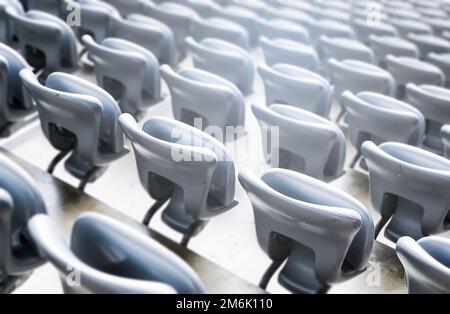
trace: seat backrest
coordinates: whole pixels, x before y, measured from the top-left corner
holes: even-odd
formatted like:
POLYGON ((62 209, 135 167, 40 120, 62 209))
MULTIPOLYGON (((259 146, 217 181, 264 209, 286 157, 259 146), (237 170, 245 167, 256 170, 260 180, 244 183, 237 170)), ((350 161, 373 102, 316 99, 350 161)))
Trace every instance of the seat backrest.
POLYGON ((265 37, 260 37, 260 45, 263 51, 266 64, 270 66, 273 66, 278 63, 289 64, 307 69, 315 72, 319 72, 320 62, 318 55, 313 47, 301 43, 286 39, 274 39, 272 40, 265 37))
POLYGON ((83 43, 89 52, 89 57, 95 64, 95 68, 98 82, 104 89, 112 94, 118 95, 121 112, 135 114, 145 109, 147 105, 143 100, 144 90, 149 99, 154 100, 160 100, 160 86, 159 65, 157 60, 150 51, 129 41, 117 38, 107 38, 101 44, 97 44, 90 36, 87 35, 82 38, 83 43), (120 83, 122 90, 118 91, 116 84, 109 84, 109 80, 113 80, 120 83))
POLYGON ((331 107, 332 94, 330 86, 326 80, 319 75, 315 73, 302 68, 286 64, 278 64, 272 67, 262 64, 257 68, 264 82, 266 97, 266 104, 269 105, 276 103, 293 105, 312 112, 324 117, 328 117, 331 107))
POLYGON ((61 279, 66 293, 132 293, 136 294, 173 293, 193 294, 198 293, 204 293, 204 286, 192 269, 177 256, 146 235, 124 224, 102 215, 93 213, 85 213, 77 219, 73 227, 70 248, 66 243, 61 232, 48 215, 37 215, 30 221, 29 226, 33 238, 46 257, 57 269, 61 274, 61 279), (79 274, 79 282, 69 282, 70 274, 79 274))
POLYGON ((24 14, 24 10, 22 4, 17 0, 2 0, 0 3, 0 42, 5 43, 10 43, 14 42, 13 37, 13 32, 6 9, 7 7, 11 7, 11 10, 15 11, 19 14, 24 14))
POLYGON ((409 237, 403 237, 397 243, 396 248, 397 254, 405 269, 406 283, 410 294, 450 294, 450 240, 438 237, 429 237, 423 238, 416 242, 416 241, 409 237))
POLYGON ((22 81, 19 75, 20 71, 29 67, 26 61, 13 49, 5 45, 0 43, 0 88, 3 92, 0 92, 2 99, 0 103, 0 119, 10 122, 13 122, 29 114, 34 110, 34 106, 29 94, 24 92, 22 81))
POLYGON ((126 19, 114 19, 114 35, 110 37, 116 37, 128 40, 145 48, 152 52, 161 64, 168 64, 173 65, 176 61, 177 55, 173 33, 166 25, 152 18, 138 14, 132 14, 126 19))
MULTIPOLYGON (((345 158, 345 138, 342 132, 330 121, 313 113, 292 106, 280 105, 275 104, 269 107, 263 106, 252 105, 252 110, 262 128, 269 128, 274 127, 278 128, 279 142, 269 141, 262 141, 265 146, 269 145, 272 147, 264 147, 264 152, 269 152, 272 167, 288 169, 303 173, 321 180, 333 179, 337 176, 343 173, 342 169, 345 158), (279 154, 278 158, 273 154, 279 154)), ((266 130, 262 129, 263 137, 265 134, 266 130)))
POLYGON ((183 69, 178 72, 173 71, 168 65, 161 66, 161 74, 168 85, 171 93, 173 116, 178 120, 194 126, 195 124, 195 118, 202 118, 202 125, 203 129, 209 126, 214 126, 223 129, 227 126, 243 126, 245 119, 245 112, 244 99, 239 89, 227 80, 208 72, 197 69, 183 69))
MULTIPOLYGON (((234 163, 223 145, 215 139, 199 130, 178 121, 160 117, 151 118, 145 123, 142 130, 138 128, 135 120, 129 115, 120 116, 120 122, 126 134, 132 142, 136 157, 140 179, 142 184, 155 199, 160 199, 162 195, 168 195, 168 190, 154 190, 149 187, 157 185, 153 173, 171 182, 169 190, 176 186, 184 191, 181 202, 188 214, 197 219, 207 219, 230 207, 234 199, 234 184, 235 180, 234 163)), ((179 198, 174 200, 180 202, 179 198)))
POLYGON ((77 34, 80 40, 85 35, 91 35, 96 41, 100 42, 104 39, 114 34, 114 19, 120 18, 120 13, 111 5, 103 1, 95 0, 79 0, 80 12, 80 25, 73 27, 77 34))
POLYGON ((41 213, 46 213, 46 207, 42 196, 36 184, 29 175, 6 157, 0 156, 0 249, 2 253, 0 256, 0 271, 3 275, 10 276, 19 276, 31 271, 45 262, 36 249, 27 229, 27 222, 35 215, 41 213))
POLYGON ((120 109, 112 97, 96 85, 70 75, 62 73, 54 73, 48 77, 46 86, 41 85, 30 70, 24 70, 20 74, 27 89, 32 95, 36 102, 41 122, 41 126, 46 136, 54 147, 62 151, 74 149, 73 158, 82 164, 100 165, 103 155, 120 155, 124 150, 124 137, 117 120, 120 114, 120 109), (67 137, 72 138, 74 134, 76 138, 75 147, 65 147, 69 141, 67 137))
POLYGON ((399 101, 394 98, 380 94, 369 92, 363 92, 356 95, 348 91, 342 94, 341 102, 348 112, 349 136, 353 145, 359 150, 363 142, 370 140, 378 144, 388 141, 394 141, 419 146, 422 144, 425 131, 425 119, 419 110, 403 102, 399 101))
POLYGON ((328 283, 343 277, 343 263, 360 272, 366 267, 373 243, 373 222, 366 210, 358 201, 325 183, 302 174, 287 170, 273 169, 266 172, 260 180, 248 171, 240 171, 239 178, 241 184, 247 192, 253 205, 258 242, 262 248, 272 259, 276 259, 277 253, 284 250, 291 250, 285 269, 292 271, 284 275, 294 282, 303 282, 313 274, 321 283, 328 283), (284 241, 278 243, 274 233, 285 237, 284 241), (286 243, 286 238, 292 241, 286 243))
POLYGON ((331 59, 328 61, 329 71, 331 81, 334 85, 334 92, 335 98, 339 101, 343 92, 348 90, 354 93, 369 91, 392 96, 395 92, 395 82, 391 74, 384 70, 372 64, 367 63, 355 60, 347 60, 339 61, 335 59, 331 59))
POLYGON ((22 53, 25 57, 30 65, 38 68, 45 67, 48 72, 56 71, 62 67, 73 68, 77 67, 77 55, 76 38, 71 28, 63 21, 53 15, 44 12, 36 11, 29 11, 22 15, 8 7, 6 11, 11 21, 16 35, 17 35, 22 53), (37 55, 34 49, 38 49, 44 56, 37 55))

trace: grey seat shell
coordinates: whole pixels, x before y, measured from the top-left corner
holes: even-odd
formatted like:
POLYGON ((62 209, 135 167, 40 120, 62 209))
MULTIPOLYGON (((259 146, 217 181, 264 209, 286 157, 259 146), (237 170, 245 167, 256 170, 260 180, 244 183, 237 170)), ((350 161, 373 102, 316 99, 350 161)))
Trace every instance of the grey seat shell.
POLYGON ((320 68, 320 60, 317 53, 313 47, 302 43, 287 39, 279 38, 271 39, 264 37, 260 37, 260 46, 263 51, 265 62, 268 66, 273 66, 276 64, 288 64, 306 69, 315 72, 319 72, 320 68))
POLYGON ((289 290, 296 293, 316 293, 329 284, 345 280, 359 274, 365 270, 372 248, 374 231, 373 222, 363 205, 348 195, 325 183, 318 180, 299 173, 283 169, 273 169, 265 172, 261 179, 245 169, 239 173, 239 181, 247 192, 253 206, 258 244, 273 261, 287 257, 287 261, 279 274, 278 279, 281 284, 289 290))
POLYGON ((193 58, 193 62, 195 67, 217 75, 226 79, 238 87, 241 92, 246 95, 252 92, 254 77, 254 64, 251 56, 244 50, 240 47, 219 39, 207 38, 198 43, 191 37, 187 37, 186 42, 187 48, 193 58))
POLYGON ((25 92, 19 74, 21 70, 29 68, 29 66, 22 56, 12 49, 4 44, 0 43, 0 124, 0 129, 10 123, 19 121, 36 110, 29 94, 25 92))
POLYGON ((172 109, 175 119, 195 127, 196 122, 201 122, 203 129, 209 127, 218 127, 223 131, 228 126, 238 127, 244 125, 245 121, 245 101, 242 94, 237 87, 225 79, 214 74, 198 69, 182 69, 176 72, 166 64, 161 67, 161 74, 163 78, 168 85, 171 96, 172 109))
POLYGON ((450 240, 439 237, 429 237, 423 238, 417 241, 409 237, 403 237, 397 243, 396 248, 397 254, 405 270, 407 287, 410 294, 450 294, 450 240))
POLYGON ((20 48, 22 54, 30 65, 36 68, 44 68, 47 74, 56 71, 63 69, 69 71, 75 70, 78 66, 77 44, 75 35, 70 27, 64 21, 53 15, 44 12, 36 11, 29 11, 23 14, 20 14, 10 8, 7 8, 7 13, 13 25, 15 33, 18 39, 20 48))
POLYGON ((65 242, 63 234, 49 216, 42 214, 37 215, 30 220, 29 227, 32 238, 48 260, 59 272, 64 291, 68 294, 84 294, 88 293, 105 294, 167 294, 178 293, 189 294, 204 293, 204 287, 198 277, 189 266, 177 256, 145 234, 111 218, 95 213, 86 213, 77 218, 72 230, 70 246, 65 242), (71 282, 74 273, 79 277, 79 282, 71 282))
POLYGON ((21 278, 26 277, 36 268, 45 263, 45 259, 36 248, 30 236, 27 224, 30 219, 37 214, 42 213, 46 213, 46 207, 42 196, 36 184, 30 176, 17 165, 10 160, 3 156, 0 156, 0 249, 2 253, 0 256, 0 293, 7 293, 12 292, 21 278))
POLYGON ((387 142, 378 146, 371 142, 365 142, 362 148, 363 155, 367 163, 370 175, 370 190, 372 206, 381 214, 383 224, 389 222, 384 233, 387 238, 394 242, 404 236, 409 236, 417 240, 425 236, 437 234, 449 229, 449 195, 448 190, 450 186, 450 161, 437 155, 419 148, 401 143, 387 142))
POLYGON ((328 117, 331 109, 332 97, 332 89, 327 80, 315 73, 302 68, 286 64, 277 64, 272 67, 260 63, 258 70, 263 80, 265 87, 266 105, 279 104, 287 104, 301 108, 317 114, 323 117, 328 117))
POLYGON ((186 234, 196 224, 200 223, 205 224, 211 218, 228 210, 236 205, 234 200, 235 186, 235 175, 234 164, 224 145, 209 135, 197 129, 178 121, 161 117, 153 117, 146 121, 141 129, 130 115, 125 114, 120 117, 120 124, 133 145, 140 180, 142 185, 154 200, 165 200, 169 197, 170 201, 162 214, 162 218, 165 223, 179 232, 186 234))
POLYGON ((327 119, 305 110, 291 106, 275 104, 268 107, 264 106, 252 105, 252 110, 260 125, 263 136, 270 135, 266 132, 272 132, 271 128, 274 127, 278 129, 278 141, 271 141, 263 140, 263 151, 266 155, 266 160, 270 163, 273 168, 279 168, 288 169, 299 172, 324 181, 332 181, 344 174, 343 168, 346 154, 345 137, 340 129, 327 119))
POLYGON ((107 38, 100 43, 96 43, 91 36, 85 35, 82 40, 89 53, 89 59, 94 61, 97 80, 98 84, 117 99, 122 113, 128 113, 136 115, 148 108, 153 103, 161 100, 161 81, 159 71, 159 63, 155 56, 148 50, 138 45, 123 39, 115 38, 107 38))
POLYGON ((48 78, 45 86, 40 84, 31 70, 21 70, 20 75, 26 88, 31 94, 36 103, 39 114, 42 129, 52 146, 61 151, 72 152, 65 164, 66 169, 75 177, 81 179, 94 168, 102 168, 108 166, 113 161, 125 155, 129 151, 125 148, 123 133, 118 123, 118 118, 121 113, 116 101, 106 92, 98 86, 71 75, 58 72, 52 73, 48 78))
POLYGON ((443 153, 443 144, 441 140, 441 135, 440 133, 442 126, 450 121, 450 90, 441 87, 429 85, 416 85, 411 83, 406 86, 407 102, 418 109, 425 116, 426 122, 426 137, 424 143, 426 147, 431 149, 438 153, 443 153))
POLYGON ((408 104, 391 97, 371 92, 361 92, 356 95, 347 90, 342 96, 341 101, 347 112, 348 134, 351 143, 360 155, 361 147, 364 142, 369 140, 378 145, 389 141, 393 141, 421 147, 425 132, 425 119, 421 112, 412 106, 408 104))

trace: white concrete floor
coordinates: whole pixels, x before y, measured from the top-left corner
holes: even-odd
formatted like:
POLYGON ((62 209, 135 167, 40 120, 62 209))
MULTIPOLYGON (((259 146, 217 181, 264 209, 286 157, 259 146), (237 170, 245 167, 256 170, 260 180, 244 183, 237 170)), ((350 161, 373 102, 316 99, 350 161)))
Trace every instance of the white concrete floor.
MULTIPOLYGON (((193 239, 188 247, 252 283, 257 284, 261 276, 270 263, 269 258, 262 252, 257 243, 252 209, 248 197, 238 182, 236 188, 236 199, 240 204, 231 210, 211 220, 202 233, 193 239)), ((87 193, 137 220, 141 220, 153 201, 142 188, 139 182, 133 152, 112 164, 104 175, 97 181, 86 188, 87 193)), ((236 162, 236 171, 248 167, 259 173, 269 167, 263 161, 259 129, 250 109, 251 103, 264 103, 264 90, 260 78, 256 76, 254 93, 246 98, 246 124, 247 136, 238 140, 239 145, 235 146, 231 142, 227 145, 236 162)), ((45 170, 50 161, 58 153, 50 145, 44 136, 37 121, 17 134, 6 143, 0 144, 27 161, 45 170)), ((347 173, 331 184, 358 198, 372 212, 375 222, 379 217, 370 207, 368 193, 368 175, 362 172, 346 169, 347 173)), ((37 270, 33 275, 16 293, 61 293, 57 272, 47 265, 37 270)), ((148 110, 147 117, 157 115, 172 117, 170 99, 166 85, 163 92, 168 95, 163 101, 148 110)), ((182 236, 166 226, 157 214, 150 226, 178 242, 182 236)), ((75 186, 79 182, 66 173, 62 164, 55 170, 55 176, 75 186)), ((281 294, 287 292, 273 279, 267 291, 281 294)), ((95 82, 93 72, 80 71, 77 75, 95 82)), ((347 163, 353 158, 354 149, 348 145, 347 163)), ((261 51, 255 51, 254 56, 258 63, 262 60, 261 51)), ((336 103, 333 109, 332 118, 336 116, 338 109, 336 103)), ((191 66, 191 60, 186 60, 181 66, 191 66)), ((393 287, 391 293, 400 292, 400 287, 393 287)), ((345 285, 336 292, 345 292, 345 285)))

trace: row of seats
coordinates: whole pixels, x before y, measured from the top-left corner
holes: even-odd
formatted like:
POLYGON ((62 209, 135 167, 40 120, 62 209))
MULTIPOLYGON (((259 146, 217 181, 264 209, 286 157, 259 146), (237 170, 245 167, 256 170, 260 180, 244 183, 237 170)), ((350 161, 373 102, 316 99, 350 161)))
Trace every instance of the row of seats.
MULTIPOLYGON (((290 47, 293 58, 298 56, 297 43, 281 37, 283 32, 254 41, 262 46, 268 64, 259 66, 258 70, 265 83, 267 106, 252 105, 252 110, 262 126, 278 126, 280 130, 280 147, 265 148, 266 153, 279 150, 280 159, 273 166, 290 170, 273 169, 260 178, 243 171, 238 178, 253 202, 259 244, 278 267, 288 259, 278 278, 291 292, 324 292, 330 283, 350 278, 365 270, 375 236, 390 221, 384 234, 394 242, 406 235, 416 240, 449 229, 448 195, 450 162, 436 155, 403 143, 420 146, 426 132, 426 141, 442 151, 440 135, 442 125, 448 121, 435 107, 448 112, 448 90, 427 84, 444 85, 445 76, 439 68, 410 57, 386 56, 386 70, 361 60, 348 60, 330 47, 338 41, 331 36, 350 37, 334 21, 324 23, 337 32, 317 39, 309 49, 329 54, 324 74, 331 82, 318 74, 320 63, 308 70, 283 57, 280 47, 290 47), (351 197, 314 178, 330 181, 342 176, 345 157, 345 138, 341 130, 327 119, 332 103, 333 89, 348 124, 350 140, 359 152, 355 161, 364 156, 361 166, 369 170, 372 204, 383 216, 376 229, 364 206, 351 197), (400 85, 406 87, 407 104, 391 96, 402 97, 400 85), (300 221, 306 228, 298 228, 300 221)), ((144 220, 147 225, 154 213, 169 200, 162 217, 164 222, 184 235, 183 244, 187 245, 190 237, 198 233, 210 218, 234 207, 235 173, 234 164, 223 144, 192 126, 195 118, 201 117, 210 125, 222 127, 243 125, 245 114, 243 93, 251 93, 253 66, 251 58, 243 48, 248 49, 232 32, 232 23, 208 18, 207 27, 214 26, 229 31, 227 37, 218 31, 193 32, 178 42, 190 52, 198 69, 173 70, 174 64, 160 59, 174 54, 156 52, 158 44, 141 48, 125 40, 134 32, 129 29, 121 36, 117 29, 106 37, 100 45, 92 32, 84 30, 81 39, 95 65, 99 87, 68 74, 52 73, 55 68, 46 68, 42 81, 23 62, 11 72, 24 105, 28 103, 30 94, 36 105, 44 132, 53 146, 61 151, 55 162, 71 153, 65 164, 68 171, 82 181, 80 188, 99 177, 109 163, 127 153, 123 137, 124 132, 133 144, 142 185, 157 202, 149 211, 144 220), (134 118, 143 110, 144 95, 156 102, 160 97, 160 74, 169 85, 174 116, 179 121, 156 117, 149 119, 140 130, 134 118), (142 82, 129 85, 126 95, 114 95, 118 82, 132 82, 142 82), (224 56, 238 63, 243 75, 233 76, 224 56), (188 159, 175 160, 173 151, 188 159), (211 107, 210 103, 218 103, 223 112, 211 107), (22 81, 27 91, 22 93, 22 81)), ((24 34, 44 23, 27 23, 27 18, 48 18, 43 12, 18 13, 8 6, 5 10, 9 19, 11 44, 17 41, 29 63, 36 69, 42 69, 42 63, 29 61, 39 57, 39 52, 58 48, 50 42, 35 46, 34 42, 45 42, 50 36, 24 34)), ((444 268, 445 241, 428 238, 440 248, 425 260, 442 272, 429 285, 409 279, 410 291, 445 292, 448 273, 444 268)), ((281 29, 297 26, 306 15, 289 15, 285 9, 273 9, 272 13, 285 11, 288 21, 274 23, 281 29)), ((147 21, 148 17, 132 15, 124 18, 118 16, 112 24, 121 26, 124 21, 147 21)), ((111 1, 123 15, 133 1, 117 3, 111 1)), ((408 248, 428 250, 426 241, 416 246, 405 240, 408 248)), ((412 276, 419 270, 426 274, 431 268, 422 266, 406 272, 412 276)), ((444 143, 448 143, 448 128, 443 126, 444 143)), ((349 41, 341 40, 338 47, 350 47, 349 41)), ((152 29, 150 21, 142 30, 152 29)), ((158 5, 139 1, 139 5, 158 5)), ((89 4, 97 8, 98 0, 89 4)), ((11 59, 21 60, 16 53, 11 59)), ((402 259, 411 257, 403 253, 402 259)))

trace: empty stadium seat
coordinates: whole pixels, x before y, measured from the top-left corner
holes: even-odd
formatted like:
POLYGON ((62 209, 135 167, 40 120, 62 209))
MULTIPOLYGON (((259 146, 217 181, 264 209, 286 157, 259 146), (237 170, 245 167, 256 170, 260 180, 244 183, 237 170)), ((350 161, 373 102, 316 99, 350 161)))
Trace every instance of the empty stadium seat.
POLYGON ((326 79, 315 73, 305 69, 287 64, 277 64, 272 67, 264 64, 258 65, 258 71, 264 82, 265 87, 266 105, 279 104, 288 104, 317 114, 323 117, 328 118, 331 109, 332 97, 332 91, 330 86, 326 79))
POLYGON ((26 69, 19 72, 26 88, 31 94, 36 103, 39 114, 42 130, 52 146, 60 152, 53 161, 48 170, 51 174, 56 166, 66 155, 71 154, 65 162, 66 170, 81 181, 78 189, 83 190, 87 184, 96 180, 106 169, 110 163, 125 155, 128 151, 124 145, 124 137, 118 123, 118 118, 121 113, 118 104, 110 95, 98 86, 71 75, 58 72, 52 73, 48 78, 45 86, 40 84, 31 70, 26 69))
POLYGON ((209 135, 197 129, 178 121, 161 117, 153 117, 146 121, 141 129, 130 115, 125 114, 120 117, 120 123, 124 131, 131 141, 136 157, 138 171, 142 186, 156 202, 145 216, 143 223, 148 225, 155 212, 169 200, 168 204, 164 209, 162 215, 162 221, 175 230, 183 234, 182 245, 187 246, 189 239, 199 233, 210 219, 238 205, 234 200, 235 188, 235 171, 234 164, 224 145, 209 135))
POLYGON ((264 173, 261 178, 246 170, 240 172, 239 181, 246 191, 253 205, 257 237, 261 248, 274 262, 260 281, 260 287, 265 288, 274 272, 287 260, 278 276, 278 282, 293 293, 324 293, 331 283, 347 280, 363 272, 366 268, 373 244, 374 227, 372 219, 362 204, 347 194, 321 181, 293 171, 281 169, 272 169, 264 173))
POLYGON ((52 72, 61 70, 70 71, 75 70, 78 66, 77 44, 75 35, 70 27, 62 20, 50 14, 38 11, 29 11, 23 14, 18 13, 10 8, 6 11, 10 19, 19 42, 21 52, 29 64, 35 68, 40 69, 44 69, 45 76, 52 72))
POLYGON ((425 117, 427 126, 426 137, 424 142, 425 146, 439 153, 443 153, 443 145, 440 132, 443 125, 448 123, 450 118, 450 90, 440 87, 429 85, 416 85, 411 83, 406 86, 407 101, 418 109, 425 117))
POLYGON ((31 237, 52 265, 59 271, 63 289, 66 294, 84 294, 88 293, 107 294, 170 294, 174 293, 191 294, 204 293, 204 288, 199 278, 189 266, 176 255, 143 233, 113 219, 106 216, 94 213, 84 213, 76 219, 71 235, 70 247, 66 242, 63 234, 59 228, 48 215, 40 214, 33 217, 28 223, 31 237))
POLYGON ((0 246, 2 250, 0 256, 0 293, 10 293, 24 281, 31 273, 36 268, 45 263, 45 260, 31 240, 27 224, 32 217, 40 213, 46 213, 46 206, 37 185, 30 176, 14 163, 5 157, 0 155, 0 246))
POLYGON ((417 85, 425 84, 441 86, 445 83, 445 75, 439 68, 429 63, 409 57, 398 57, 390 55, 386 57, 387 70, 391 73, 395 80, 397 87, 397 97, 402 99, 405 95, 405 86, 409 83, 413 83, 417 85))
POLYGON ((0 133, 10 124, 21 120, 36 110, 29 94, 24 91, 22 81, 19 75, 20 71, 29 67, 26 61, 13 49, 1 43, 0 44, 0 133))
POLYGON ((260 37, 260 46, 262 49, 266 65, 273 66, 280 63, 287 64, 299 67, 315 72, 319 72, 320 68, 320 60, 317 53, 313 47, 302 43, 287 39, 280 38, 278 39, 269 39, 265 37, 260 37))
POLYGON ((208 127, 217 127, 224 131, 227 126, 234 127, 243 126, 245 122, 245 102, 242 94, 237 87, 225 79, 214 74, 198 69, 182 69, 176 72, 166 64, 161 67, 161 74, 168 86, 171 94, 172 111, 175 118, 176 119, 189 125, 204 129, 208 127))
POLYGON ((136 116, 147 109, 150 105, 161 100, 161 83, 158 60, 151 52, 144 48, 131 42, 122 39, 114 38, 107 38, 99 44, 94 41, 89 35, 85 35, 82 40, 89 53, 89 59, 94 62, 97 79, 98 84, 117 99, 122 113, 129 113, 136 116))
POLYGON ((367 91, 393 96, 395 91, 395 82, 391 74, 380 68, 372 64, 351 59, 340 61, 333 59, 329 59, 328 64, 328 69, 330 77, 330 81, 334 86, 334 97, 341 106, 341 111, 335 122, 339 122, 345 116, 346 110, 344 106, 342 106, 341 97, 346 90, 356 94, 360 92, 367 91))
POLYGON ((330 121, 322 117, 308 111, 291 106, 274 104, 268 107, 264 106, 252 105, 252 110, 259 122, 261 128, 263 139, 263 151, 266 156, 266 160, 275 168, 281 168, 296 171, 324 181, 332 181, 344 174, 343 168, 345 160, 346 152, 345 136, 339 128, 330 121), (273 136, 270 132, 275 132, 272 127, 277 128, 278 134, 274 137, 278 141, 270 140, 263 136, 273 136))
POLYGON ((444 144, 444 155, 448 158, 450 159, 450 125, 446 125, 442 127, 441 131, 442 137, 444 144))
POLYGON ((363 155, 367 163, 370 175, 370 187, 371 201, 374 208, 382 216, 376 227, 376 237, 389 221, 384 233, 385 237, 394 242, 404 236, 409 236, 417 240, 425 236, 437 234, 450 229, 449 218, 449 207, 450 195, 448 191, 450 187, 450 161, 437 155, 416 147, 400 143, 386 142, 378 146, 371 142, 365 142, 362 148, 363 155))
MULTIPOLYGON (((380 94, 369 92, 362 92, 355 95, 349 91, 345 91, 341 98, 341 102, 347 111, 348 133, 351 144, 356 148, 357 153, 349 167, 353 168, 361 157, 361 147, 364 142, 370 140, 378 145, 389 141, 393 141, 417 146, 421 146, 425 132, 425 119, 421 112, 412 106, 390 97, 380 94)), ((365 169, 365 163, 363 162, 363 166, 365 169)))
POLYGON ((397 56, 398 57, 403 56, 415 58, 419 58, 419 50, 415 44, 405 39, 393 36, 381 36, 371 35, 369 39, 370 41, 370 46, 373 51, 378 64, 384 68, 386 68, 386 57, 389 55, 397 56))
POLYGON ((407 287, 410 294, 450 294, 450 240, 438 237, 429 237, 423 238, 417 241, 409 237, 403 237, 397 243, 396 248, 397 254, 404 267, 407 287))
POLYGON ((251 55, 246 51, 240 47, 222 40, 213 38, 207 38, 198 43, 193 38, 189 37, 186 41, 187 48, 192 56, 194 65, 197 68, 204 70, 222 77, 226 79, 238 87, 243 94, 246 95, 252 92, 254 77, 254 64, 251 55))

